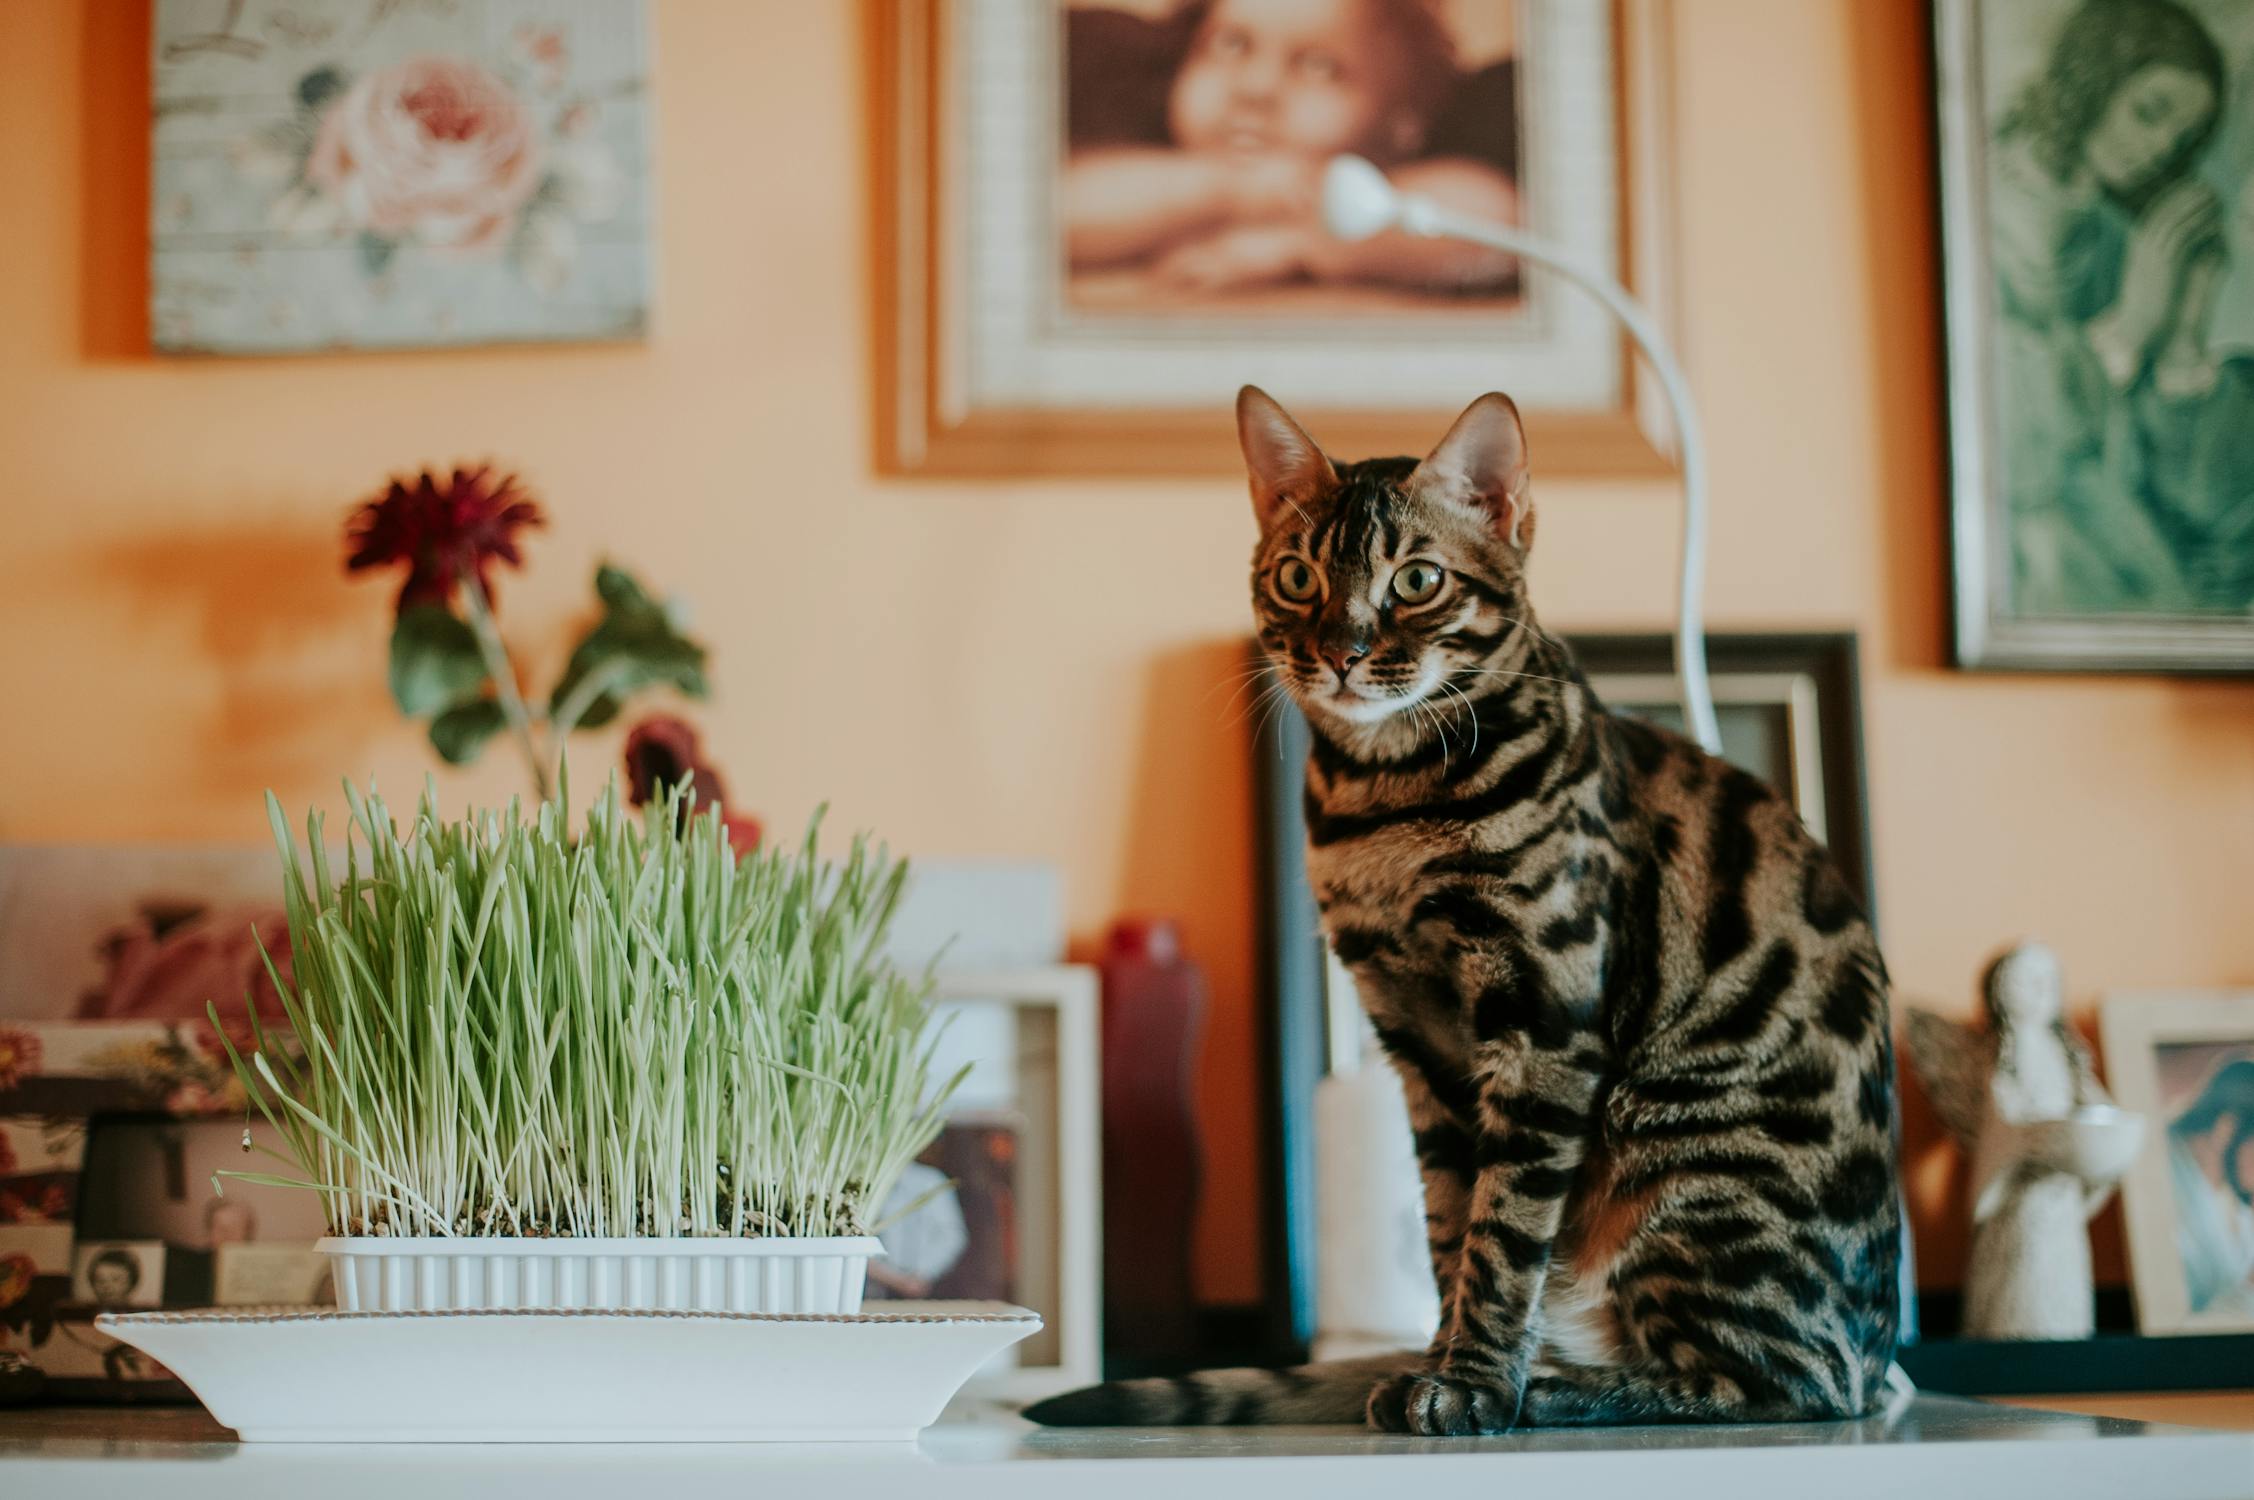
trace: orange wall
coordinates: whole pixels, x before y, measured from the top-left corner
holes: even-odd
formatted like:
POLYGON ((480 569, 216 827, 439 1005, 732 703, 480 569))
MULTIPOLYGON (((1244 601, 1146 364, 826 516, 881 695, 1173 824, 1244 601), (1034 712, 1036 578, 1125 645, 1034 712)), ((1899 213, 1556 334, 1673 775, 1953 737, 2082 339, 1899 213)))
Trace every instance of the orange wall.
MULTIPOLYGON (((910 851, 1048 857, 1066 869, 1076 933, 1126 908, 1179 911, 1216 992, 1201 1092, 1213 1158, 1198 1233, 1201 1291, 1216 1302, 1255 1296, 1248 753, 1231 690, 1252 521, 1233 482, 903 483, 872 476, 862 31, 855 6, 784 0, 655 0, 661 253, 658 331, 640 348, 185 363, 151 359, 141 330, 147 20, 139 0, 6 0, 0 7, 0 200, 9 212, 0 289, 0 705, 0 839, 259 839, 258 792, 325 802, 348 770, 407 788, 429 760, 382 690, 385 594, 337 577, 342 508, 394 467, 488 453, 522 467, 553 513, 528 578, 505 586, 505 626, 549 671, 604 549, 693 600, 716 653, 719 699, 701 710, 741 796, 785 826, 827 797, 841 825, 874 825, 910 851)), ((1880 895, 1899 992, 1962 1009, 1984 956, 2023 932, 2056 941, 2081 1004, 2108 988, 2254 982, 2254 689, 2243 683, 1961 677, 1943 668, 1944 558, 1921 0, 1694 0, 1679 15, 1680 209, 1686 348, 1711 424, 1719 496, 1711 598, 1724 627, 1855 626, 1866 639, 1867 728, 1880 895)), ((1665 621, 1675 509, 1663 486, 1546 485, 1538 596, 1553 624, 1650 626, 1665 621)), ((454 800, 517 789, 507 757, 440 780, 454 800)), ((1952 1278, 1956 1237, 1928 1234, 1928 1280, 1952 1278)))

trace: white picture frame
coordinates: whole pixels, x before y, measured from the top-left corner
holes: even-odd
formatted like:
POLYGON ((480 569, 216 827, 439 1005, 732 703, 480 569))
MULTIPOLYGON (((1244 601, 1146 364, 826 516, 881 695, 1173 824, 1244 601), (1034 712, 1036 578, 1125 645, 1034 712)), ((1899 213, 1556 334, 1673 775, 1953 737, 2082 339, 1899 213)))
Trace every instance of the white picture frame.
POLYGON ((942 1065, 973 1067, 953 1107, 974 1113, 1008 1107, 1023 1119, 1017 1200, 1023 1221, 1017 1299, 1043 1317, 1044 1327, 979 1372, 965 1389, 974 1396, 1013 1403, 1033 1400, 1100 1380, 1102 1361, 1101 1087, 1098 971, 1091 966, 1064 964, 1024 968, 940 970, 933 1002, 963 1045, 941 1048, 942 1065))
POLYGON ((2254 990, 2111 995, 2100 1006, 2100 1029, 2108 1080, 2118 1104, 2148 1117, 2143 1148, 2121 1187, 2138 1329, 2148 1335, 2254 1331, 2254 1206, 2231 1200, 2227 1184, 2217 1182, 2199 1166, 2194 1135, 2179 1141, 2178 1126, 2220 1069, 2242 1059, 2254 1064, 2254 990), (2195 1297, 2191 1267, 2196 1257, 2204 1284, 2215 1286, 2216 1231, 2226 1236, 2234 1229, 2243 1235, 2247 1264, 2231 1291, 2195 1297), (2187 1205, 2176 1188, 2196 1173, 2216 1199, 2187 1205))

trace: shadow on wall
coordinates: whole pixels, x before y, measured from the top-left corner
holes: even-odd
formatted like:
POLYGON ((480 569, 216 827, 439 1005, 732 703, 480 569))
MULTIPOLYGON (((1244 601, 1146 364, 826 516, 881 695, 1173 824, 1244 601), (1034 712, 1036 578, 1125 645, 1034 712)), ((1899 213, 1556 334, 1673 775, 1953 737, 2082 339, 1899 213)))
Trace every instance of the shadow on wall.
POLYGON ((1135 910, 1178 916, 1186 953, 1207 971, 1210 999, 1201 1056, 1192 1062, 1204 1175, 1192 1258, 1204 1303, 1245 1303, 1258 1298, 1257 1140, 1259 1128, 1258 1020, 1250 730, 1258 687, 1249 682, 1246 641, 1232 638, 1170 648, 1157 655, 1147 670, 1120 890, 1135 910))
POLYGON ((68 582, 65 589, 116 599, 114 610, 137 630, 186 629, 217 686, 208 711, 183 713, 181 723, 194 725, 171 747, 168 779, 241 805, 251 818, 263 789, 334 776, 337 744, 361 738, 340 726, 364 722, 372 738, 386 721, 382 686, 383 611, 339 574, 339 543, 334 526, 247 519, 230 524, 141 537, 96 548, 87 557, 92 577, 68 582))
POLYGON ((80 93, 84 113, 78 131, 81 226, 80 344, 83 356, 91 362, 144 360, 150 357, 147 314, 149 291, 148 223, 150 214, 151 0, 134 3, 104 3, 81 6, 80 93))

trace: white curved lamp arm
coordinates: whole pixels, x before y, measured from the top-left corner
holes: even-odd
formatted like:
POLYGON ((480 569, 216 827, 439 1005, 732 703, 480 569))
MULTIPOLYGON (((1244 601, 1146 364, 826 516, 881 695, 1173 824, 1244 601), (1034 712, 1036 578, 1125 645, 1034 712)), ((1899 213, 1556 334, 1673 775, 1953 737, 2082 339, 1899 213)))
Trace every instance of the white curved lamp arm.
POLYGON ((1361 239, 1393 227, 1418 235, 1461 239, 1513 254, 1551 269, 1596 297, 1627 329, 1653 369, 1671 409, 1677 431, 1684 498, 1675 658, 1687 722, 1694 738, 1711 753, 1720 753, 1720 737, 1712 703, 1705 656, 1702 602, 1706 544, 1707 486, 1705 442, 1686 378, 1656 323, 1619 283, 1537 236, 1511 226, 1464 217, 1424 198, 1399 193, 1374 165, 1357 156, 1333 158, 1325 177, 1325 224, 1341 239, 1361 239))

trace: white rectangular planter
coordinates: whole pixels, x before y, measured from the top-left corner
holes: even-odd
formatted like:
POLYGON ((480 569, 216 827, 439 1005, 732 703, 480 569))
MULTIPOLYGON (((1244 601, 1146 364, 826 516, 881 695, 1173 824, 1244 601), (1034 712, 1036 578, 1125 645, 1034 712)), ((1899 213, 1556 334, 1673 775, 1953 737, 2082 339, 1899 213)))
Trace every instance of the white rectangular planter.
POLYGON ((339 1309, 366 1312, 448 1311, 478 1309, 574 1309, 849 1315, 860 1312, 868 1260, 883 1250, 875 1237, 793 1238, 672 1237, 668 1238, 331 1237, 315 1242, 331 1263, 339 1309))

